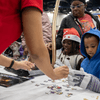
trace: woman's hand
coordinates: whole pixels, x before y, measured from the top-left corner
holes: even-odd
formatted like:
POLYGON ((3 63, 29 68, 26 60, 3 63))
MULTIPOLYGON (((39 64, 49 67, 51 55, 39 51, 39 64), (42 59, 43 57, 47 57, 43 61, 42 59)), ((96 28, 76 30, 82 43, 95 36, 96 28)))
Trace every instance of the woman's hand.
POLYGON ((68 77, 69 72, 69 68, 66 66, 61 66, 56 68, 55 67, 54 71, 57 79, 66 78, 68 77))
POLYGON ((28 61, 15 61, 13 66, 11 67, 16 70, 20 69, 29 70, 29 71, 33 68, 35 67, 34 64, 28 61))

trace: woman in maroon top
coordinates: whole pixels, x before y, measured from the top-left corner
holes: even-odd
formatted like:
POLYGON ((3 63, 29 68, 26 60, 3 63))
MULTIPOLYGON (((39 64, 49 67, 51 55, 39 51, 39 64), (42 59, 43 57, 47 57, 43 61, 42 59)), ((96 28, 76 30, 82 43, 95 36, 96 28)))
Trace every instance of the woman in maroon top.
MULTIPOLYGON (((53 80, 63 78, 68 76, 68 70, 67 66, 60 67, 55 69, 53 69, 50 63, 49 55, 47 49, 43 40, 42 27, 41 15, 43 6, 43 1, 41 0, 5 0, 0 0, 0 32, 1 36, 0 43, 0 53, 1 53, 13 42, 18 39, 21 34, 22 30, 25 36, 26 44, 32 57, 32 59, 40 70, 41 70, 48 76, 53 80)), ((12 61, 13 60, 2 55, 0 55, 0 65, 6 66, 11 68, 11 67, 15 69, 21 69, 19 68, 28 69, 28 70, 32 67, 30 63, 29 62, 25 63, 21 61, 22 62, 12 61), (7 63, 4 63, 5 62, 7 63)))

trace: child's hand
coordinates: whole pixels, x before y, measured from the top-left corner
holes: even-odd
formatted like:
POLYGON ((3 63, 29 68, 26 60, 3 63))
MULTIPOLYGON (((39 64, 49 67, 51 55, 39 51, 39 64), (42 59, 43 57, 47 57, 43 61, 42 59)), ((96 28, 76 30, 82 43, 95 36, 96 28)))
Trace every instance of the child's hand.
POLYGON ((28 50, 26 46, 24 49, 23 55, 28 55, 28 50))
POLYGON ((11 67, 14 68, 16 70, 20 69, 29 70, 30 71, 34 66, 34 64, 28 61, 15 61, 13 66, 11 67))
POLYGON ((65 55, 67 54, 65 53, 69 51, 65 49, 61 52, 65 55))
POLYGON ((51 51, 52 49, 52 43, 47 43, 49 44, 46 44, 47 49, 51 51))
POLYGON ((91 74, 87 74, 86 71, 85 73, 82 67, 80 70, 76 70, 70 69, 69 72, 68 81, 69 85, 76 86, 78 86, 82 88, 86 89, 86 88, 89 83, 91 79, 91 74))
POLYGON ((55 74, 57 78, 57 79, 66 78, 68 77, 69 72, 69 68, 66 66, 60 66, 62 67, 58 67, 54 69, 55 74))

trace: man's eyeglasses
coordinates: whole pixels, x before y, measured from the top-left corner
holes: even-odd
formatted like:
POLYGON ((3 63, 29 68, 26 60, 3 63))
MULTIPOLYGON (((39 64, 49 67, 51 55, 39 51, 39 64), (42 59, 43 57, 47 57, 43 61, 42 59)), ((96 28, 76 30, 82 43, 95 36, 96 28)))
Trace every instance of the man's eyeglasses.
POLYGON ((70 8, 73 9, 76 7, 79 8, 85 4, 79 4, 81 5, 72 6, 71 4, 70 8))

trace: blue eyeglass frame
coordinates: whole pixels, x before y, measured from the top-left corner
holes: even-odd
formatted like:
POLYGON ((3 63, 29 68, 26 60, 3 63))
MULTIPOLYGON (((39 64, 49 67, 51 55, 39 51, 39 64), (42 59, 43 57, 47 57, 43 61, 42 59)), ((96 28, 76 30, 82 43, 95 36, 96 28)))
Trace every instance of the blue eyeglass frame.
POLYGON ((71 4, 70 8, 73 9, 76 7, 79 8, 82 6, 84 6, 84 4, 78 4, 80 5, 72 6, 71 4))

